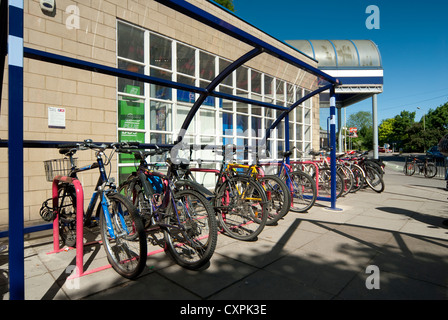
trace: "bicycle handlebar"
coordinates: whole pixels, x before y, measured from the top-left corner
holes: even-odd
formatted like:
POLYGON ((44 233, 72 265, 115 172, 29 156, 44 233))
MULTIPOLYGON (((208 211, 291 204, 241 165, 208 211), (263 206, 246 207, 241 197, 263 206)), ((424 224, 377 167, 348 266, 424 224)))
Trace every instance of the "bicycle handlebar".
POLYGON ((91 139, 87 139, 82 142, 73 144, 64 144, 58 145, 59 153, 61 154, 68 155, 70 152, 72 155, 79 150, 96 149, 100 151, 104 151, 106 149, 111 148, 116 150, 122 148, 126 148, 126 147, 130 148, 139 146, 139 142, 118 142, 107 144, 103 143, 99 144, 94 143, 91 139))

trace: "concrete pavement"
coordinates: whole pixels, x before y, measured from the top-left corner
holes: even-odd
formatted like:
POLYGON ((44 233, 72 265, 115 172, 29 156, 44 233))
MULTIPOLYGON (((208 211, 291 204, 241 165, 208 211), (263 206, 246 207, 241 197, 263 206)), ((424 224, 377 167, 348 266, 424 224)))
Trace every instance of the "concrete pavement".
MULTIPOLYGON (((442 222, 448 218, 448 191, 444 190, 445 181, 415 176, 410 177, 404 176, 400 168, 388 166, 385 176, 386 188, 382 194, 366 189, 337 200, 337 210, 331 210, 329 202, 319 201, 308 213, 300 214, 291 212, 275 226, 267 226, 255 242, 238 241, 223 235, 219 236, 217 249, 209 265, 198 271, 185 270, 173 263, 163 252, 149 255, 145 272, 135 281, 126 280, 109 268, 73 279, 67 279, 75 261, 75 250, 48 255, 52 250, 51 230, 26 235, 25 248, 25 298, 32 300, 86 300, 115 299, 203 301, 204 300, 255 300, 348 299, 448 299, 448 229, 442 222)), ((84 247, 84 269, 88 271, 107 265, 104 251, 99 244, 84 247)), ((7 250, 0 254, 0 281, 3 299, 9 299, 7 250)), ((86 238, 95 239, 98 235, 86 233, 86 238)))

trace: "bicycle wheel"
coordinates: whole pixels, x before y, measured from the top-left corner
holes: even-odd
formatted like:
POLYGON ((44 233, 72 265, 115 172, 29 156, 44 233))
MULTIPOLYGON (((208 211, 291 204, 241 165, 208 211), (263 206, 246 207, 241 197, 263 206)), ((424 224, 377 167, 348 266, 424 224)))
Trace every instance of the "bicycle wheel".
POLYGON ((315 181, 311 176, 304 172, 300 171, 295 171, 290 174, 290 181, 286 182, 290 189, 291 195, 291 206, 290 210, 294 212, 305 212, 309 210, 314 204, 316 200, 317 196, 317 191, 315 181))
MULTIPOLYGON (((318 185, 319 195, 327 196, 331 196, 331 169, 329 168, 320 168, 319 171, 318 181, 318 185)), ((343 176, 340 173, 336 171, 336 198, 338 198, 342 195, 344 182, 343 176)))
POLYGON ((149 200, 146 198, 142 189, 140 180, 136 177, 125 181, 118 187, 117 191, 125 196, 137 209, 137 211, 142 221, 143 226, 146 230, 151 224, 152 212, 152 206, 149 200))
POLYGON ((368 159, 367 158, 364 162, 365 166, 369 166, 373 168, 378 171, 378 172, 381 176, 382 177, 384 173, 383 169, 380 164, 372 160, 368 159))
POLYGON ((268 215, 267 210, 268 200, 265 192, 259 183, 247 177, 236 175, 219 186, 216 193, 215 204, 215 209, 217 213, 219 224, 230 237, 244 241, 253 240, 260 234, 266 224, 268 215))
POLYGON ((437 173, 437 168, 435 164, 433 163, 427 163, 424 168, 424 174, 426 178, 433 178, 437 173))
POLYGON ((76 192, 74 186, 70 184, 63 183, 58 185, 58 204, 59 226, 59 233, 61 242, 61 246, 76 247, 76 212, 77 208, 76 203, 76 192))
POLYGON ((366 172, 366 178, 365 180, 368 186, 373 190, 378 193, 380 193, 384 190, 385 184, 384 186, 384 181, 382 177, 379 173, 378 171, 371 167, 366 167, 365 174, 366 172))
POLYGON ((343 165, 338 165, 337 167, 337 171, 342 175, 343 179, 343 187, 342 196, 344 196, 349 193, 352 188, 354 184, 354 179, 353 172, 347 167, 343 165))
POLYGON ((285 216, 288 212, 291 206, 291 195, 288 188, 283 180, 276 176, 272 175, 265 175, 265 176, 258 179, 258 180, 262 185, 266 192, 268 196, 268 209, 267 207, 268 214, 267 225, 274 225, 280 219, 285 216))
POLYGON ((217 241, 217 224, 213 208, 208 200, 196 191, 187 189, 174 193, 174 203, 172 202, 168 208, 164 220, 164 232, 167 252, 177 264, 188 269, 198 269, 210 260, 216 247, 217 241))
POLYGON ((405 165, 403 169, 405 175, 410 176, 412 176, 415 172, 415 164, 412 162, 407 162, 409 163, 405 163, 405 165))
POLYGON ((353 174, 354 180, 354 182, 350 192, 353 193, 361 189, 363 186, 365 182, 365 175, 364 171, 359 165, 355 164, 354 163, 351 167, 351 170, 353 174))
POLYGON ((142 271, 146 265, 147 253, 147 246, 146 235, 140 218, 135 207, 131 204, 129 200, 119 193, 109 193, 107 196, 109 204, 108 209, 109 212, 107 216, 102 206, 102 201, 100 211, 101 215, 100 222, 100 230, 104 248, 109 262, 115 271, 125 278, 132 279, 136 278, 142 271))

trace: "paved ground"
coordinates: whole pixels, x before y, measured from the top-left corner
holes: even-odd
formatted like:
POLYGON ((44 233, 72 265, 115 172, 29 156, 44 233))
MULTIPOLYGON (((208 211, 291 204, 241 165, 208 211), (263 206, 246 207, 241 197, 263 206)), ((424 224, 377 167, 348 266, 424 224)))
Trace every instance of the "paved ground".
MULTIPOLYGON (((448 299, 448 228, 443 225, 444 219, 448 219, 448 191, 444 190, 445 181, 438 179, 427 179, 418 176, 408 177, 403 175, 400 167, 389 163, 385 177, 386 189, 381 195, 367 189, 337 200, 337 210, 332 210, 329 203, 320 201, 306 214, 289 213, 278 225, 266 227, 256 242, 237 241, 223 235, 219 236, 217 249, 209 265, 199 271, 188 271, 176 265, 162 252, 149 255, 145 272, 135 281, 129 281, 120 277, 110 268, 74 279, 66 279, 75 262, 75 250, 48 255, 52 250, 51 230, 26 235, 25 250, 25 298, 35 300, 121 299, 198 301, 211 300, 230 300, 234 301, 261 300, 341 299, 345 300, 360 299, 448 299)), ((107 264, 103 249, 98 245, 85 246, 84 267, 87 272, 107 264)), ((8 284, 8 258, 7 251, 0 253, 0 288, 3 299, 9 299, 8 284)), ((96 234, 86 234, 87 240, 93 239, 96 234)))

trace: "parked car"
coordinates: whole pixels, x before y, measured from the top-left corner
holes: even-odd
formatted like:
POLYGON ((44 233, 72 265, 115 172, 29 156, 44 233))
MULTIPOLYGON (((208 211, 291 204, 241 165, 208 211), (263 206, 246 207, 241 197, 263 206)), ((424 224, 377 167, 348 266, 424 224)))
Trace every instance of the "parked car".
POLYGON ((383 153, 392 153, 392 150, 388 148, 382 147, 378 147, 378 152, 383 153))
POLYGON ((432 147, 426 151, 426 155, 429 156, 431 156, 437 158, 444 158, 445 156, 438 150, 438 146, 437 145, 432 147))

